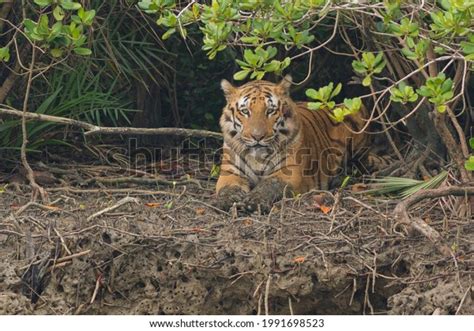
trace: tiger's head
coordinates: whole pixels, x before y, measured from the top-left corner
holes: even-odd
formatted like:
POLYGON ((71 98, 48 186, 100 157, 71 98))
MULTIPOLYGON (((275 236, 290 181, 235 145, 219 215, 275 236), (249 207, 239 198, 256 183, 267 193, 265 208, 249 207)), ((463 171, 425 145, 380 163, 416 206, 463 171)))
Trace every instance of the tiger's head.
POLYGON ((225 142, 232 147, 240 147, 240 149, 267 148, 274 150, 279 149, 294 138, 298 130, 298 125, 294 115, 295 104, 291 99, 289 93, 292 82, 291 76, 287 75, 281 82, 276 84, 266 81, 251 81, 239 87, 234 86, 226 80, 222 80, 221 85, 225 95, 227 102, 220 120, 220 124, 224 137, 225 142))

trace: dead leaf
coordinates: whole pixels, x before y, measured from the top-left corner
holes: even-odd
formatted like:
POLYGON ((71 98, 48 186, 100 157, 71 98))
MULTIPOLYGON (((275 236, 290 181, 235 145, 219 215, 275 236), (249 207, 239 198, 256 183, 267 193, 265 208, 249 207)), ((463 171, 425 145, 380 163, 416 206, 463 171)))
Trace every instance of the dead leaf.
POLYGON ((197 207, 199 208, 195 208, 195 211, 197 215, 204 215, 206 211, 206 209, 201 207, 197 207))
POLYGON ((361 183, 357 183, 353 185, 352 184, 351 191, 354 192, 362 192, 367 190, 368 188, 369 187, 365 184, 361 183))
POLYGON ((322 205, 318 207, 320 208, 320 209, 324 214, 328 214, 331 210, 333 208, 328 206, 322 205))
POLYGON ((293 260, 294 263, 296 263, 300 264, 304 262, 305 262, 305 257, 303 256, 297 256, 299 257, 295 257, 293 260))
POLYGON ((247 219, 243 220, 243 224, 246 226, 250 226, 253 225, 253 221, 250 219, 247 219))
POLYGON ((61 208, 51 205, 45 205, 44 208, 45 208, 52 211, 57 211, 61 210, 61 208))
POLYGON ((327 199, 326 200, 326 195, 322 194, 318 194, 318 195, 313 196, 314 202, 314 207, 321 210, 324 214, 328 214, 331 211, 332 207, 328 206, 325 204, 327 199))
POLYGON ((155 202, 151 202, 149 203, 145 203, 145 206, 152 208, 157 208, 161 206, 161 203, 155 202))

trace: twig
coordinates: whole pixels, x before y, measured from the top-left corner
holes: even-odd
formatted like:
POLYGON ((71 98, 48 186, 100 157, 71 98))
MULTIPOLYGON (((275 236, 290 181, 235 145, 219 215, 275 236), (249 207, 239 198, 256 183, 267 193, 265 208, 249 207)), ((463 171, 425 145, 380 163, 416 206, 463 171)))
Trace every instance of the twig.
POLYGON ((262 298, 262 294, 260 294, 258 300, 257 315, 261 315, 261 306, 262 298))
POLYGON ((93 294, 91 298, 90 304, 93 304, 96 298, 101 283, 102 277, 103 276, 99 275, 96 280, 96 283, 93 294))
POLYGON ((68 254, 71 255, 72 253, 67 246, 65 241, 61 234, 59 232, 54 226, 53 229, 57 236, 60 238, 61 244, 68 254))
POLYGON ((131 197, 125 197, 117 202, 115 205, 108 207, 92 215, 87 218, 87 221, 90 221, 95 218, 101 215, 114 210, 127 203, 131 203, 132 202, 136 204, 139 204, 139 200, 137 198, 131 197))
POLYGON ((26 125, 26 118, 30 93, 32 84, 33 77, 33 73, 35 62, 35 46, 32 49, 32 57, 28 74, 28 78, 24 100, 23 105, 23 109, 21 113, 22 119, 21 118, 22 136, 22 143, 20 152, 21 156, 21 160, 24 167, 27 173, 27 177, 31 186, 32 190, 32 195, 31 200, 35 201, 38 193, 39 193, 43 202, 48 202, 47 192, 39 185, 37 183, 35 179, 34 173, 31 167, 28 162, 26 150, 28 142, 28 137, 26 125))
POLYGON ((30 201, 17 210, 14 214, 16 216, 20 216, 24 211, 33 206, 37 207, 46 211, 53 211, 51 207, 46 206, 36 202, 30 201))
POLYGON ((59 124, 70 125, 84 129, 86 132, 83 134, 86 136, 100 134, 115 134, 132 135, 136 134, 145 135, 171 135, 185 137, 192 137, 207 138, 222 139, 222 135, 220 133, 211 131, 181 128, 166 127, 160 128, 143 128, 121 127, 102 127, 91 124, 85 122, 72 119, 30 112, 23 115, 21 111, 15 109, 5 108, 0 108, 0 114, 5 114, 20 117, 24 116, 26 118, 34 120, 57 123, 59 124))
POLYGON ((57 259, 56 262, 59 263, 65 262, 73 259, 74 258, 80 257, 86 255, 90 253, 92 251, 90 249, 77 253, 73 254, 63 257, 57 259))
POLYGON ((470 285, 469 287, 465 292, 456 311, 455 314, 456 315, 458 315, 459 314, 464 302, 466 298, 470 291, 471 293, 473 289, 472 285, 471 287, 470 285))
POLYGON ((265 315, 269 315, 269 294, 271 281, 272 275, 270 274, 269 273, 265 288, 264 304, 265 306, 265 315))

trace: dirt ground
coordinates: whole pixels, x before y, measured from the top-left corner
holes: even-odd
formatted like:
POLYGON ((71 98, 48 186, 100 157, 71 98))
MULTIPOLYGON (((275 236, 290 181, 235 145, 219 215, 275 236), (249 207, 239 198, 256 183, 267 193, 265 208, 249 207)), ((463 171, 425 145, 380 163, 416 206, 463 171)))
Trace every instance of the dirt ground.
POLYGON ((397 200, 355 194, 350 187, 341 192, 310 192, 294 199, 287 199, 276 205, 269 215, 243 214, 233 210, 227 213, 216 209, 212 204, 215 199, 212 181, 186 179, 171 184, 163 180, 118 180, 113 181, 89 180, 101 172, 102 178, 112 175, 106 170, 95 167, 96 174, 85 176, 85 165, 55 166, 53 182, 47 185, 51 204, 29 204, 28 186, 14 180, 7 174, 0 175, 0 314, 319 314, 473 314, 474 223, 472 219, 457 217, 447 201, 442 199, 427 201, 410 210, 411 215, 420 217, 442 234, 455 253, 450 257, 441 256, 430 241, 399 224, 391 215, 397 200), (60 180, 70 175, 72 168, 84 180, 60 180))

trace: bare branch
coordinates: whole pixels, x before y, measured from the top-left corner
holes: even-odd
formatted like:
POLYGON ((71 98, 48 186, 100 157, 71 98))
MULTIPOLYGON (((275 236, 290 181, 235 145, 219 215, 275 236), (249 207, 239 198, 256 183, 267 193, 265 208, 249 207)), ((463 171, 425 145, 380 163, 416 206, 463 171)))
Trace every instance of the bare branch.
MULTIPOLYGON (((48 115, 36 113, 28 112, 24 114, 25 118, 39 121, 50 122, 66 125, 70 125, 84 129, 86 136, 100 134, 115 134, 132 135, 136 134, 141 135, 173 135, 183 137, 192 137, 207 138, 222 139, 222 135, 220 133, 211 131, 203 130, 180 128, 167 127, 163 128, 144 128, 122 127, 102 127, 81 121, 72 119, 48 115)), ((23 116, 22 112, 16 109, 0 108, 0 114, 10 115, 19 117, 23 116)))

